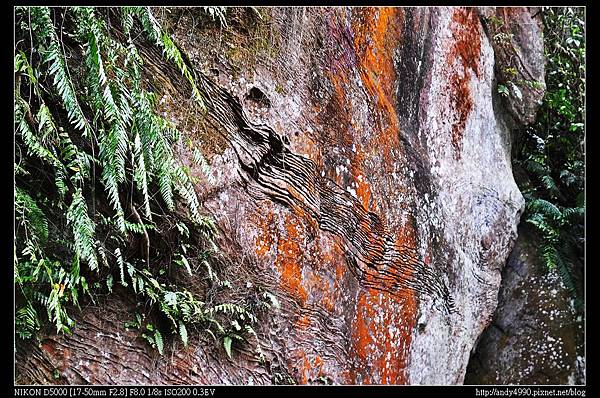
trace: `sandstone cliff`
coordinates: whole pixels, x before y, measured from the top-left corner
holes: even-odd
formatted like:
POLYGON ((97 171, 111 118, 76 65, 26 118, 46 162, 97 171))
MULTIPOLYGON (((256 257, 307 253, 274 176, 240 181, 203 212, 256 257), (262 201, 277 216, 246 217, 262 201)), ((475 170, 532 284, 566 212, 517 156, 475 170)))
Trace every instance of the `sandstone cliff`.
POLYGON ((276 382, 356 384, 462 384, 471 350, 496 309, 501 271, 511 251, 524 203, 511 171, 511 128, 530 121, 544 89, 524 89, 504 100, 497 94, 497 77, 510 67, 526 80, 544 81, 541 30, 529 9, 427 8, 276 8, 265 10, 232 10, 226 30, 194 9, 170 9, 162 17, 194 68, 208 102, 206 114, 189 103, 189 87, 151 48, 144 52, 147 77, 162 97, 161 109, 175 121, 187 139, 177 150, 197 179, 196 189, 206 212, 214 218, 221 232, 218 244, 231 260, 226 273, 241 286, 266 285, 281 301, 280 311, 268 317, 257 331, 267 363, 258 363, 247 346, 236 347, 233 360, 228 360, 210 338, 195 332, 187 349, 174 344, 163 358, 121 325, 135 307, 125 294, 83 309, 72 335, 50 335, 38 346, 17 351, 17 381, 40 383, 163 383, 268 384, 276 382), (201 151, 211 168, 208 174, 191 160, 194 147, 201 151), (499 40, 499 28, 487 22, 492 15, 506 22, 508 41, 499 40), (51 377, 57 368, 61 377, 51 377))

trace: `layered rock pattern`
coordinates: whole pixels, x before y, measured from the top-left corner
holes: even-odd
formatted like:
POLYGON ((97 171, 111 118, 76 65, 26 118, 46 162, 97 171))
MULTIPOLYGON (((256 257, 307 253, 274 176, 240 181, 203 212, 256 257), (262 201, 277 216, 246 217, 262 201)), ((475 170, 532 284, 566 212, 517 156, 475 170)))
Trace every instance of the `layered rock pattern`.
POLYGON ((308 223, 315 223, 322 230, 338 236, 342 242, 347 265, 364 287, 385 291, 391 294, 428 294, 441 300, 448 311, 454 310, 453 301, 442 278, 423 262, 415 247, 401 241, 396 244, 396 238, 386 227, 383 220, 376 214, 367 210, 357 198, 319 171, 316 164, 309 158, 293 153, 284 142, 282 137, 266 125, 255 125, 247 120, 238 101, 202 76, 208 98, 208 117, 216 123, 226 127, 227 134, 223 137, 230 142, 238 160, 239 175, 247 192, 257 200, 267 199, 282 205, 303 216, 308 223))

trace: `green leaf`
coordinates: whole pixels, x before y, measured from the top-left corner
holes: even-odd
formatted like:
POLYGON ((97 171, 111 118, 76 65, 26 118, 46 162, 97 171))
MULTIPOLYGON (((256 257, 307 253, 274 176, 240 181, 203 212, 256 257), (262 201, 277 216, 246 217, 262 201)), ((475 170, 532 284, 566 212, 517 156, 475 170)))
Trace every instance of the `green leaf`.
POLYGON ((96 245, 94 237, 95 233, 95 224, 89 216, 87 205, 80 188, 74 194, 73 199, 66 216, 68 223, 72 225, 72 229, 74 240, 75 251, 82 259, 86 260, 92 270, 98 269, 98 263, 96 255, 96 245))
POLYGON ((192 275, 192 271, 188 261, 187 260, 185 256, 181 255, 180 258, 180 262, 185 268, 189 274, 190 275, 192 275))
POLYGON ((157 280, 151 277, 150 276, 149 280, 154 287, 158 289, 160 289, 160 285, 157 280))
POLYGON ((539 213, 550 217, 556 220, 560 219, 562 217, 562 213, 560 209, 553 203, 543 199, 537 199, 530 201, 527 205, 530 211, 535 213, 539 213))
POLYGON ((112 275, 108 275, 107 280, 106 278, 106 282, 109 292, 113 293, 112 292, 113 284, 113 277, 112 275))
POLYGON ((179 335, 185 347, 186 346, 187 348, 188 342, 188 335, 187 330, 185 324, 181 321, 179 321, 179 335))
POLYGON ((578 130, 583 130, 584 124, 585 123, 571 123, 569 130, 569 131, 574 132, 578 130))
POLYGON ((156 344, 156 346, 160 354, 163 355, 163 348, 164 350, 163 343, 163 339, 161 334, 159 330, 157 328, 154 333, 154 340, 156 344))
POLYGON ((498 85, 497 90, 499 94, 504 95, 502 96, 507 96, 509 95, 509 91, 507 87, 505 85, 499 84, 498 85))
POLYGON ((177 305, 177 295, 175 292, 169 291, 164 294, 164 299, 167 305, 174 307, 177 305))
POLYGON ((227 354, 230 359, 232 358, 231 349, 232 340, 230 336, 225 336, 223 340, 224 347, 227 354))

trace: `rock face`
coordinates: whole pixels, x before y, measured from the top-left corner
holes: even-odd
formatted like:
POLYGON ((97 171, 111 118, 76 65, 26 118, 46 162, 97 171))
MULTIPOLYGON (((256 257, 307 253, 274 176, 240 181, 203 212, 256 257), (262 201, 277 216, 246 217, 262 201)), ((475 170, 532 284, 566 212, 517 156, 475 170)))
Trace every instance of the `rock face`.
POLYGON ((556 270, 548 271, 537 253, 538 242, 532 239, 533 234, 524 227, 519 227, 519 237, 502 275, 503 282, 499 295, 498 309, 491 324, 482 335, 468 368, 465 383, 472 384, 585 384, 585 365, 583 341, 583 315, 575 304, 572 293, 566 288, 562 279, 556 270))
MULTIPOLYGON (((187 87, 148 51, 148 75, 165 99, 160 105, 177 123, 187 140, 177 151, 199 181, 195 188, 207 212, 215 218, 223 234, 219 243, 235 265, 227 269, 230 279, 246 285, 263 285, 278 296, 283 307, 257 330, 267 362, 259 365, 247 347, 237 347, 233 362, 208 337, 192 336, 189 348, 176 347, 163 359, 121 325, 134 306, 123 296, 83 311, 72 336, 47 336, 41 346, 17 350, 18 381, 40 383, 208 383, 263 384, 277 382, 362 384, 462 384, 471 349, 496 308, 501 270, 512 248, 524 202, 511 173, 509 127, 496 93, 494 48, 482 22, 486 11, 473 8, 322 8, 298 9, 272 8, 260 19, 250 10, 230 10, 228 30, 202 19, 200 10, 174 9, 164 20, 196 71, 207 100, 207 116, 186 105, 187 87), (192 160, 191 149, 199 148, 211 166, 208 176, 192 160), (49 369, 58 369, 61 377, 52 380, 49 369)), ((510 14, 522 16, 526 9, 510 14)))
POLYGON ((541 12, 538 8, 512 7, 503 7, 493 8, 481 8, 481 13, 485 18, 484 26, 494 50, 497 80, 505 86, 509 92, 503 103, 516 126, 531 124, 535 121, 537 109, 541 102, 545 89, 545 70, 544 43, 542 39, 543 26, 540 19, 535 17, 541 12))

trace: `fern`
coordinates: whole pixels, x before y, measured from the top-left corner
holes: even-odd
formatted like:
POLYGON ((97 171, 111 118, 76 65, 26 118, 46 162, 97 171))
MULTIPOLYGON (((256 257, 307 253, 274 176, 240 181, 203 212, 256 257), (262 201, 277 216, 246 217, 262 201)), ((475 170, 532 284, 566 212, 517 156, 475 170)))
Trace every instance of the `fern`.
POLYGON ((185 347, 186 346, 187 348, 188 342, 188 336, 187 329, 185 325, 182 321, 179 321, 179 336, 185 347))
POLYGON ((159 330, 157 328, 154 333, 154 341, 158 350, 161 355, 163 355, 164 349, 163 339, 161 334, 159 330))
POLYGON ((47 7, 39 7, 31 10, 32 17, 40 28, 36 33, 41 43, 50 42, 43 50, 45 61, 49 63, 49 73, 54 77, 52 83, 60 96, 67 113, 69 120, 77 129, 81 130, 85 137, 91 137, 92 130, 77 99, 76 93, 72 82, 68 75, 66 63, 60 47, 60 43, 57 35, 54 29, 50 15, 50 9, 47 7))
POLYGON ((18 51, 15 55, 14 62, 14 73, 24 73, 27 77, 37 96, 40 95, 37 75, 37 71, 34 70, 29 62, 26 54, 22 51, 18 51))
POLYGON ((173 175, 176 182, 176 187, 178 192, 186 201, 191 212, 191 217, 197 224, 201 223, 201 217, 199 211, 200 206, 198 200, 197 196, 194 189, 189 176, 182 166, 174 168, 173 175))
POLYGON ((192 275, 193 274, 190 266, 188 261, 184 255, 180 255, 179 259, 176 260, 177 263, 185 268, 188 273, 188 274, 192 275))
POLYGON ((584 217, 585 215, 585 208, 583 207, 576 207, 572 208, 565 208, 562 212, 562 219, 570 221, 574 219, 580 219, 584 217))
POLYGON ((196 85, 195 80, 184 61, 180 51, 168 35, 162 32, 158 23, 150 12, 148 7, 138 7, 134 9, 140 19, 145 32, 147 35, 155 44, 163 49, 163 53, 167 59, 174 62, 178 67, 182 74, 190 83, 192 90, 192 98, 204 109, 206 109, 201 94, 196 85))
POLYGON ((561 277, 564 284, 573 295, 578 306, 582 306, 582 301, 578 294, 570 268, 567 264, 566 257, 562 252, 567 248, 572 228, 579 223, 585 212, 584 207, 564 208, 557 205, 547 200, 528 196, 526 209, 527 217, 527 222, 534 226, 541 233, 542 239, 542 244, 540 245, 539 252, 546 267, 550 270, 556 270, 561 277))
POLYGON ((581 306, 583 304, 580 296, 577 291, 576 284, 574 280, 569 267, 566 263, 561 255, 556 256, 556 268, 560 276, 562 281, 565 286, 569 291, 574 298, 577 306, 581 306))
POLYGON ((136 134, 134 139, 133 162, 135 164, 134 179, 137 188, 142 193, 144 206, 144 214, 151 222, 152 218, 150 204, 150 198, 148 190, 148 174, 146 168, 140 135, 136 134))
POLYGON ((562 213, 558 207, 553 203, 543 199, 538 199, 531 200, 527 204, 528 210, 533 213, 537 213, 542 214, 555 220, 560 220, 562 217, 562 213))
POLYGON ((213 178, 209 171, 211 171, 210 166, 204 157, 198 149, 199 148, 194 148, 193 151, 193 159, 196 164, 200 167, 203 173, 208 179, 210 182, 214 182, 213 178))
POLYGON ((74 240, 74 244, 76 255, 85 260, 93 271, 98 268, 98 264, 94 237, 95 231, 95 225, 88 215, 87 205, 80 189, 75 192, 72 201, 66 215, 67 221, 72 225, 72 229, 74 240))
MULTIPOLYGON (((231 303, 208 304, 189 291, 171 284, 162 262, 173 258, 190 274, 199 269, 206 270, 217 288, 233 287, 229 281, 221 279, 210 265, 209 257, 218 250, 212 238, 217 232, 214 221, 204 216, 188 170, 175 161, 173 146, 181 135, 174 125, 156 113, 156 95, 148 90, 142 75, 143 60, 136 46, 139 25, 168 61, 174 64, 191 86, 193 99, 203 106, 202 96, 196 85, 194 72, 175 43, 161 28, 147 7, 126 7, 120 14, 124 35, 114 33, 107 19, 110 10, 89 7, 59 8, 38 7, 32 8, 18 7, 14 69, 17 84, 15 90, 15 128, 19 157, 14 163, 18 177, 15 192, 15 215, 14 274, 20 302, 15 320, 19 337, 30 338, 46 322, 52 322, 59 332, 69 332, 74 325, 69 308, 78 308, 83 296, 93 301, 99 288, 112 293, 116 279, 142 302, 148 303, 156 315, 168 321, 170 335, 178 336, 185 346, 189 343, 188 328, 194 324, 214 336, 242 339, 240 332, 252 335, 257 319, 247 306, 231 303), (125 261, 124 252, 132 233, 144 235, 144 239, 171 239, 165 232, 164 225, 173 221, 173 212, 178 204, 189 213, 182 222, 179 213, 175 219, 181 241, 177 248, 163 252, 163 242, 156 246, 156 262, 147 265, 145 256, 129 252, 125 261), (28 192, 34 186, 44 188, 35 198, 28 192), (194 247, 200 242, 213 247, 212 251, 194 247), (134 219, 130 209, 144 209, 134 219), (55 191, 46 192, 47 186, 54 184, 55 191)), ((142 337, 163 354, 166 328, 159 330, 148 324, 142 337)), ((194 157, 208 173, 208 165, 196 148, 194 157)), ((147 247, 155 248, 153 241, 147 247)))
POLYGON ((541 175, 541 180, 545 187, 548 191, 552 197, 556 197, 556 196, 559 191, 558 187, 555 182, 553 178, 549 175, 543 175, 542 177, 541 175))
MULTIPOLYGON (((215 20, 215 17, 219 19, 221 26, 226 28, 227 27, 226 16, 226 7, 202 7, 204 11, 210 15, 213 20, 215 20)), ((260 13, 257 11, 255 7, 251 7, 252 10, 256 12, 256 13, 260 18, 260 13)))
MULTIPOLYGON (((104 167, 103 167, 101 179, 106 189, 108 198, 114 210, 118 213, 122 213, 122 209, 119 194, 119 184, 125 179, 124 172, 125 172, 124 165, 125 159, 119 155, 123 152, 117 150, 122 139, 119 135, 122 131, 113 129, 109 133, 104 135, 100 143, 100 159, 104 167)), ((124 233, 124 229, 119 229, 124 233)))
POLYGON ((48 149, 43 144, 39 137, 32 129, 25 117, 25 114, 31 114, 29 106, 18 94, 15 100, 15 121, 17 125, 16 131, 22 138, 26 146, 28 152, 36 156, 43 161, 47 162, 58 169, 62 169, 62 164, 56 156, 48 149))
POLYGON ((117 260, 117 263, 119 267, 120 278, 120 282, 122 286, 127 287, 127 282, 125 281, 124 262, 120 249, 121 248, 116 248, 114 252, 114 254, 117 260))
POLYGON ((135 9, 132 7, 122 7, 121 10, 121 21, 123 29, 123 31, 126 36, 130 36, 130 33, 133 26, 134 22, 135 9))
POLYGON ((38 315, 35 309, 30 302, 16 311, 15 318, 15 329, 20 338, 24 339, 31 338, 40 328, 40 323, 38 315))
POLYGON ((29 233, 29 239, 39 245, 44 245, 48 239, 48 222, 43 212, 39 207, 36 201, 27 193, 22 189, 16 186, 15 191, 15 202, 17 221, 27 229, 29 233))
MULTIPOLYGON (((174 163, 168 158, 162 158, 164 159, 160 164, 160 166, 158 166, 157 175, 158 184, 161 196, 167 206, 168 210, 173 211, 175 207, 174 202, 173 182, 172 177, 172 168, 175 168, 174 163)), ((160 162, 161 157, 156 157, 156 163, 160 162)), ((157 152, 161 152, 158 149, 157 152)))

